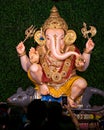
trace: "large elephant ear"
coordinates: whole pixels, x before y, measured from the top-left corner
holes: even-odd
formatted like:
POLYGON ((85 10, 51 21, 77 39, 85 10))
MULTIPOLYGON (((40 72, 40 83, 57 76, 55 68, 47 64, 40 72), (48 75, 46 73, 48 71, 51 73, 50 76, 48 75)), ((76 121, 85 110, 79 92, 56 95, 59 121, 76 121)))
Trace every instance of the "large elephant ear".
POLYGON ((65 43, 66 45, 70 45, 74 43, 77 37, 76 32, 73 30, 68 30, 64 38, 65 43))
POLYGON ((43 32, 40 31, 42 30, 39 30, 35 32, 34 36, 34 40, 41 46, 45 45, 46 39, 45 41, 45 36, 43 32))

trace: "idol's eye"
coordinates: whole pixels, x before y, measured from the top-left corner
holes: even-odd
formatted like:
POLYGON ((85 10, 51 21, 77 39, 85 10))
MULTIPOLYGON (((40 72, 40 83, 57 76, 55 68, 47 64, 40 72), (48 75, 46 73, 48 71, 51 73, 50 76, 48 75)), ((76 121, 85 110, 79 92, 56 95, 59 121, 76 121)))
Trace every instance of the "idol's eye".
POLYGON ((50 40, 50 38, 48 37, 46 37, 46 40, 50 40))
POLYGON ((61 40, 65 39, 63 38, 65 37, 61 37, 61 40))

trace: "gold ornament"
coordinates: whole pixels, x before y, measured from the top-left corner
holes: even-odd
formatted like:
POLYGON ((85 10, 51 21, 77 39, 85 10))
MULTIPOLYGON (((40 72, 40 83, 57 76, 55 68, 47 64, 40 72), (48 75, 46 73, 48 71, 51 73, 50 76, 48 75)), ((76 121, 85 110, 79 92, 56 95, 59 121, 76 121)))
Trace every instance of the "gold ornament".
POLYGON ((45 45, 46 40, 45 39, 44 33, 40 30, 36 31, 36 33, 34 35, 34 40, 41 46, 45 45))
POLYGON ((66 33, 68 29, 68 26, 63 18, 61 17, 60 16, 56 7, 54 5, 53 8, 52 7, 51 12, 49 17, 45 22, 43 26, 44 27, 42 27, 44 32, 48 29, 56 29, 54 28, 59 29, 63 29, 66 33))
POLYGON ((81 30, 82 33, 84 38, 90 39, 88 38, 95 36, 97 32, 96 28, 93 26, 89 26, 90 28, 90 30, 87 30, 87 26, 85 22, 83 24, 83 28, 81 30), (89 36, 89 34, 90 34, 90 35, 89 36))
POLYGON ((29 38, 33 37, 35 32, 36 32, 36 28, 37 29, 35 26, 31 25, 30 27, 25 30, 25 40, 24 38, 23 43, 29 38))
POLYGON ((65 43, 66 45, 70 45, 74 43, 77 37, 77 36, 74 30, 68 30, 64 38, 65 43))
POLYGON ((59 72, 54 72, 52 75, 52 80, 55 82, 59 82, 62 78, 59 72))

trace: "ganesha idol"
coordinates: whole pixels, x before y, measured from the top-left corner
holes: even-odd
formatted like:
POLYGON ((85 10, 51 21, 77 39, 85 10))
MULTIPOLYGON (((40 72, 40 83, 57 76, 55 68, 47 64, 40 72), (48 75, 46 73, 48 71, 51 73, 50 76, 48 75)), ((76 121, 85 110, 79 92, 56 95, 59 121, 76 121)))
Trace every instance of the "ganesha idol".
POLYGON ((75 31, 71 29, 68 29, 68 25, 65 21, 60 15, 57 8, 53 6, 50 12, 50 14, 49 18, 45 21, 43 25, 39 30, 35 30, 34 35, 34 39, 35 43, 38 43, 36 47, 31 47, 28 55, 26 54, 24 42, 20 42, 16 47, 17 52, 20 58, 21 65, 24 71, 26 71, 30 80, 32 81, 35 87, 34 87, 37 92, 38 96, 42 98, 50 96, 51 98, 49 99, 50 101, 53 97, 55 99, 60 99, 60 97, 65 96, 67 97, 67 103, 73 108, 79 107, 78 106, 78 101, 81 96, 82 96, 84 91, 88 85, 87 86, 87 81, 82 77, 76 74, 76 71, 84 71, 88 68, 90 61, 91 53, 95 45, 91 38, 88 38, 87 42, 86 43, 85 48, 82 54, 81 54, 79 50, 74 44, 76 40, 77 36, 75 31))

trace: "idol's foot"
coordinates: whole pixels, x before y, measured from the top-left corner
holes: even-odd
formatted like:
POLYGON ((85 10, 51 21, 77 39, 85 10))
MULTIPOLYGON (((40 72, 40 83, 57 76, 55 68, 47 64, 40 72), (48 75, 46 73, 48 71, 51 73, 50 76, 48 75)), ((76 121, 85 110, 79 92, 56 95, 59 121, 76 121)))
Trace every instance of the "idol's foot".
POLYGON ((70 98, 72 97, 67 97, 69 98, 67 99, 69 104, 71 108, 77 108, 78 106, 74 99, 70 98))

